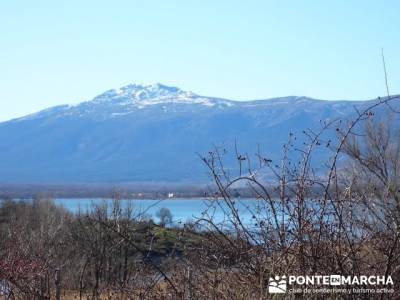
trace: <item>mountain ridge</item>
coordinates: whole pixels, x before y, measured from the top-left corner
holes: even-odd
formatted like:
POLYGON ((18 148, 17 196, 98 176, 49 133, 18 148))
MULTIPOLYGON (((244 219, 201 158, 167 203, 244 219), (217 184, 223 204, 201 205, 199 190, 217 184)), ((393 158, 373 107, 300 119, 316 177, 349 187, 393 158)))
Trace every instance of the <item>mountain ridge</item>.
POLYGON ((235 105, 240 106, 264 104, 266 105, 287 104, 286 102, 312 101, 313 102, 325 101, 331 104, 349 103, 358 104, 367 101, 373 101, 377 99, 359 100, 326 100, 303 96, 286 96, 262 99, 240 100, 233 100, 225 98, 203 96, 190 91, 186 91, 174 86, 168 86, 160 83, 146 84, 139 84, 131 83, 116 89, 111 89, 104 92, 87 101, 80 102, 76 104, 63 104, 44 109, 34 113, 29 114, 25 116, 14 118, 10 120, 1 122, 16 121, 34 117, 38 115, 51 113, 55 111, 60 111, 77 108, 77 107, 95 103, 102 104, 125 105, 131 105, 137 108, 144 108, 145 106, 169 103, 186 104, 201 104, 209 106, 220 105, 230 106, 235 105))
MULTIPOLYGON (((73 105, 63 105, 54 107, 23 117, 0 123, 0 182, 5 183, 25 182, 29 183, 138 182, 186 182, 195 183, 209 180, 206 169, 196 153, 205 154, 216 145, 221 145, 231 153, 236 142, 243 153, 254 154, 260 146, 272 159, 278 160, 282 152, 282 146, 287 140, 290 131, 300 135, 304 129, 319 130, 322 121, 340 118, 346 119, 356 115, 355 106, 361 109, 374 101, 326 101, 304 97, 290 96, 263 100, 237 101, 203 96, 160 84, 150 85, 138 85, 132 84, 121 88, 109 90, 88 101, 73 105)), ((325 157, 316 155, 315 166, 319 166, 325 157)), ((234 171, 235 167, 232 159, 227 159, 227 165, 234 171)))

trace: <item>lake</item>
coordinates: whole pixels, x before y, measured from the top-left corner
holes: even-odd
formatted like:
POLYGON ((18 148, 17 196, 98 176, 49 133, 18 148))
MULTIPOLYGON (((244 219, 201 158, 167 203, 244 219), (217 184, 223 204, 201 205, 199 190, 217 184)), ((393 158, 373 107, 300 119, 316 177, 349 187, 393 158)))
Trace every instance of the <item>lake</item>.
MULTIPOLYGON (((192 199, 166 199, 160 200, 140 199, 129 200, 123 198, 120 202, 122 207, 132 206, 136 214, 145 214, 157 221, 156 212, 161 208, 168 208, 172 214, 174 224, 183 224, 188 221, 192 221, 203 216, 207 216, 217 223, 222 223, 226 221, 226 213, 228 210, 227 204, 220 200, 192 199)), ((63 207, 73 213, 92 211, 95 205, 103 205, 112 206, 113 199, 63 199, 54 199, 55 204, 63 207)), ((235 205, 241 218, 246 225, 253 225, 254 221, 253 215, 258 215, 262 202, 255 199, 236 199, 235 205)))

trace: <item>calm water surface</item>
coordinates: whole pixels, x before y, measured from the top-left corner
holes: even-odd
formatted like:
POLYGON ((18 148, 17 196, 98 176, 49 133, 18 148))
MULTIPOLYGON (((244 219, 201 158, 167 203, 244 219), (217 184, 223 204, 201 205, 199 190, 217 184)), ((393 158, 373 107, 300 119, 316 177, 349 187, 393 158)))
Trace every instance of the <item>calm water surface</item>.
MULTIPOLYGON (((164 207, 169 209, 173 216, 174 223, 184 223, 191 220, 195 220, 204 216, 209 216, 215 222, 224 222, 226 218, 227 205, 221 201, 213 201, 202 199, 176 199, 154 200, 141 199, 129 200, 119 200, 122 207, 132 206, 136 214, 144 214, 156 220, 156 213, 159 209, 164 207)), ((94 206, 107 204, 108 206, 112 205, 113 200, 109 199, 88 199, 55 199, 54 201, 57 205, 61 206, 74 213, 81 212, 86 212, 92 210, 94 206)), ((254 199, 241 199, 235 201, 238 212, 244 222, 250 225, 254 220, 253 215, 257 215, 261 201, 254 199)))

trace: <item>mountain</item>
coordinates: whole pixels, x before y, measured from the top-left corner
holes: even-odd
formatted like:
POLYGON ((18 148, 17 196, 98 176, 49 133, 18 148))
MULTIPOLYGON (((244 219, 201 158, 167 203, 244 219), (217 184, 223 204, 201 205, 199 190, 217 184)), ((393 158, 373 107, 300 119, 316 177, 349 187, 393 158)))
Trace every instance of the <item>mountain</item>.
MULTIPOLYGON (((371 101, 325 101, 293 96, 266 100, 248 101, 238 101, 202 96, 173 87, 160 84, 146 85, 132 84, 121 88, 109 90, 89 101, 74 105, 65 105, 53 107, 24 117, 0 123, 0 183, 68 183, 113 182, 205 182, 207 178, 207 170, 196 153, 205 154, 216 145, 222 145, 231 152, 236 141, 241 152, 253 155, 259 147, 273 159, 279 159, 282 152, 282 146, 287 140, 289 132, 301 134, 302 130, 309 128, 316 129, 320 127, 321 120, 350 117, 355 113, 354 106, 363 107, 371 101)), ((228 160, 227 165, 234 168, 228 160)))

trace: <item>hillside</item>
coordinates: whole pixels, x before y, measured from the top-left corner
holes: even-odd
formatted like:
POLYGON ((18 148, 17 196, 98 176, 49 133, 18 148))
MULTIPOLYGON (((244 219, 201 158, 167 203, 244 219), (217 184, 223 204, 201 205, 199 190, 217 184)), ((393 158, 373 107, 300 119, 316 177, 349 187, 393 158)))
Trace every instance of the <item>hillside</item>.
POLYGON ((274 160, 280 157, 282 144, 286 142, 290 131, 299 135, 306 128, 319 129, 321 120, 350 118, 355 112, 354 106, 361 107, 371 103, 366 101, 325 101, 295 96, 253 101, 236 101, 202 96, 173 87, 157 84, 144 86, 132 84, 116 90, 109 90, 89 101, 74 105, 64 105, 50 108, 28 116, 0 123, 0 183, 67 183, 132 182, 207 182, 206 170, 196 153, 206 154, 214 145, 224 145, 228 150, 232 150, 236 139, 240 151, 255 154, 258 146, 274 160))

